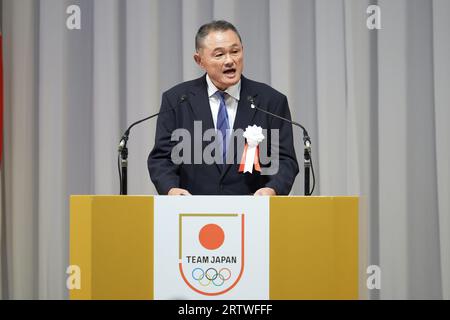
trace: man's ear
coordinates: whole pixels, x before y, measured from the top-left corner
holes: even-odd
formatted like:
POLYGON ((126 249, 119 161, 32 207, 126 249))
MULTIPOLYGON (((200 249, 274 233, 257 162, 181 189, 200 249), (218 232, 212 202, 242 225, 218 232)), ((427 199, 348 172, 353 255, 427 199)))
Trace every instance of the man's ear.
POLYGON ((201 58, 199 53, 197 52, 196 52, 193 57, 194 57, 195 62, 201 67, 203 68, 201 62, 201 58))

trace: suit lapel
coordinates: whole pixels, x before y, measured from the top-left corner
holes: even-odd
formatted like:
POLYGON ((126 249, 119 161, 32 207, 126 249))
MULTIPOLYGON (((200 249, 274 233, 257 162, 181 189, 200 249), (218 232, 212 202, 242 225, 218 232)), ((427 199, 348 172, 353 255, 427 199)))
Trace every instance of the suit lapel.
POLYGON ((211 109, 209 103, 209 98, 207 93, 207 89, 206 76, 200 78, 196 84, 191 88, 189 101, 191 107, 193 111, 195 120, 202 121, 203 131, 210 129, 214 129, 214 124, 212 116, 211 109))
POLYGON ((251 123, 255 114, 256 109, 252 109, 250 106, 250 102, 248 101, 248 97, 252 95, 253 99, 256 95, 249 87, 248 80, 242 76, 241 84, 241 88, 240 99, 238 105, 237 112, 233 128, 235 130, 240 128, 245 130, 247 126, 251 123))
MULTIPOLYGON (((248 80, 243 76, 241 78, 241 86, 240 99, 238 105, 236 116, 233 127, 233 130, 241 129, 245 130, 251 123, 255 114, 256 110, 251 108, 248 99, 249 96, 256 97, 256 93, 251 90, 248 80)), ((221 178, 222 180, 233 165, 227 164, 222 172, 221 178)), ((236 165, 238 158, 240 162, 240 156, 235 153, 234 156, 234 162, 236 165)))
MULTIPOLYGON (((194 120, 202 122, 202 135, 206 130, 211 129, 215 129, 208 95, 206 78, 206 74, 201 78, 199 78, 197 83, 191 88, 190 95, 190 105, 194 114, 194 120)), ((215 165, 220 175, 223 171, 222 167, 224 166, 215 163, 215 165)), ((207 144, 207 143, 203 141, 203 135, 202 137, 202 153, 207 144)))

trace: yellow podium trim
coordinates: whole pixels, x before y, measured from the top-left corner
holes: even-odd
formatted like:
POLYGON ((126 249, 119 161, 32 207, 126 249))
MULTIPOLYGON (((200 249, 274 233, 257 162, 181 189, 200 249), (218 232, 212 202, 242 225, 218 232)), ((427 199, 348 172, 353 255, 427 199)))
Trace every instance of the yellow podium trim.
POLYGON ((358 197, 288 197, 271 197, 270 202, 270 299, 358 299, 358 197))
POLYGON ((70 290, 70 299, 153 299, 153 220, 154 214, 153 197, 143 196, 71 196, 70 248, 71 256, 71 265, 78 265, 81 270, 81 290, 70 290), (126 239, 127 245, 122 242, 126 239))

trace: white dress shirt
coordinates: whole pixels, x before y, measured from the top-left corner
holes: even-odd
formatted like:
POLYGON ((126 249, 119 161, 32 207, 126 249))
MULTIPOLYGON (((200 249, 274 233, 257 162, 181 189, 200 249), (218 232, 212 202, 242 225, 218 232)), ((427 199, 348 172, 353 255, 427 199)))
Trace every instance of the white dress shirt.
MULTIPOLYGON (((228 115, 229 124, 231 129, 233 129, 235 119, 237 111, 238 104, 240 97, 241 83, 240 79, 238 83, 228 88, 225 92, 227 93, 225 102, 228 115)), ((206 75, 206 79, 207 83, 209 101, 215 129, 217 129, 217 118, 220 105, 220 101, 216 93, 219 89, 215 86, 208 75, 206 75)))

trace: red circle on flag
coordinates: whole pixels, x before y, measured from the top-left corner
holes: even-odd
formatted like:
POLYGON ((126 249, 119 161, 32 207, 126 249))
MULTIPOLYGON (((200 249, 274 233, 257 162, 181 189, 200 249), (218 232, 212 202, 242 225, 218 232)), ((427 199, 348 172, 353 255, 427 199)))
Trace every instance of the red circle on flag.
POLYGON ((199 240, 202 246, 207 249, 210 250, 215 250, 222 246, 225 237, 224 232, 222 228, 216 224, 208 224, 204 226, 203 226, 199 233, 199 240))

